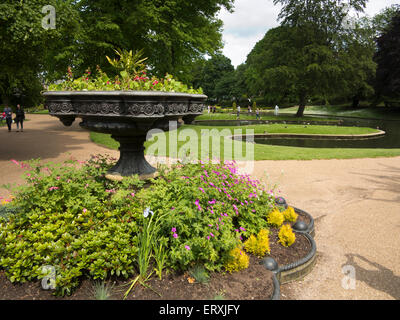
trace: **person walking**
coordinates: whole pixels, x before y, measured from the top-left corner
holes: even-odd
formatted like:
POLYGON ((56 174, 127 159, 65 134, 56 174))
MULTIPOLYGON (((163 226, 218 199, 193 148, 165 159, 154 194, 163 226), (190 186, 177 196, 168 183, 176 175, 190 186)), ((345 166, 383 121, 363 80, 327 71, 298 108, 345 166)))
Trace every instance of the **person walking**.
POLYGON ((12 118, 12 109, 10 107, 6 106, 4 109, 5 117, 8 128, 8 132, 11 132, 12 118))
POLYGON ((19 124, 21 127, 21 132, 23 132, 23 123, 25 119, 25 113, 23 108, 18 104, 17 107, 15 114, 16 112, 16 120, 15 120, 17 127, 17 132, 19 132, 19 124))
POLYGON ((237 119, 241 118, 240 117, 240 105, 238 105, 237 108, 237 119))
POLYGON ((256 120, 259 119, 257 120, 261 120, 260 115, 260 111, 258 107, 256 110, 256 120))

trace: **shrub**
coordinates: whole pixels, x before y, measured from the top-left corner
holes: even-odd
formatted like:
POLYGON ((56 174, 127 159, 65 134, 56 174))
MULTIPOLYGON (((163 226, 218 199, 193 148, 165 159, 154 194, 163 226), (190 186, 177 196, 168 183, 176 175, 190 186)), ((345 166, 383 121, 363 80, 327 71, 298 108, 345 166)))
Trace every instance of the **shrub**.
MULTIPOLYGON (((144 186, 137 176, 124 179, 121 183, 110 181, 103 177, 115 160, 108 157, 95 156, 83 163, 72 159, 60 164, 40 164, 37 160, 24 164, 15 162, 26 169, 25 176, 27 184, 17 189, 12 205, 17 211, 6 220, 0 218, 0 266, 12 282, 23 282, 43 278, 42 267, 48 264, 56 269, 56 295, 70 294, 79 284, 82 277, 103 280, 112 275, 127 277, 140 272, 145 275, 150 265, 155 266, 160 277, 164 267, 184 271, 201 264, 208 271, 221 271, 231 259, 229 253, 242 244, 242 240, 269 227, 265 217, 274 205, 274 197, 266 192, 265 188, 259 181, 238 173, 234 163, 202 164, 176 164, 169 169, 161 166, 159 177, 144 186), (163 218, 147 239, 138 237, 144 230, 149 230, 150 219, 154 213, 154 221, 163 218), (139 249, 145 247, 146 251, 139 255, 139 249)), ((230 266, 229 270, 245 266, 245 256, 230 266)))
POLYGON ((266 253, 270 253, 269 241, 268 234, 269 236, 269 231, 265 229, 261 229, 256 238, 253 234, 246 240, 244 244, 246 251, 255 255, 261 258, 261 257, 265 256, 266 253))
POLYGON ((270 212, 267 217, 267 223, 275 227, 279 227, 283 224, 284 220, 285 219, 283 213, 278 209, 276 208, 270 212))
POLYGON ((190 269, 189 272, 190 276, 192 276, 196 281, 197 282, 203 284, 208 282, 209 280, 209 275, 203 266, 197 265, 196 266, 190 269))
POLYGON ((295 234, 294 234, 290 225, 283 225, 280 230, 279 233, 279 241, 283 246, 288 247, 292 245, 295 241, 295 234))
POLYGON ((298 216, 295 211, 294 208, 289 206, 283 213, 285 221, 290 222, 295 222, 297 220, 298 216))
POLYGON ((225 266, 226 271, 230 273, 240 271, 245 269, 248 268, 249 264, 249 256, 243 251, 241 247, 236 247, 229 253, 229 257, 230 257, 226 263, 225 266))

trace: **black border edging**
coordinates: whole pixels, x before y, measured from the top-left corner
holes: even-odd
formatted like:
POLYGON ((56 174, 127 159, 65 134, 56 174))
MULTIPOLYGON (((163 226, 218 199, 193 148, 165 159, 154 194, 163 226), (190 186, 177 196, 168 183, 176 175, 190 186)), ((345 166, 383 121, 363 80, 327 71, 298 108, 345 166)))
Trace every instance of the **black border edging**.
POLYGON ((280 288, 280 283, 277 276, 275 272, 273 272, 273 280, 274 290, 272 295, 271 300, 280 300, 281 295, 280 288))
MULTIPOLYGON (((305 215, 309 218, 310 222, 308 225, 307 230, 303 231, 309 234, 313 237, 315 236, 315 227, 314 218, 307 212, 296 207, 292 206, 296 213, 301 213, 305 215)), ((287 209, 289 205, 287 203, 284 197, 278 197, 275 199, 275 203, 278 205, 284 206, 285 209, 287 209), (278 200, 279 198, 281 201, 280 203, 278 200)), ((302 233, 301 232, 301 231, 293 230, 296 232, 302 233)))
MULTIPOLYGON (((309 213, 296 207, 292 206, 295 211, 295 212, 304 214, 310 219, 310 223, 309 223, 306 231, 304 231, 313 237, 315 236, 314 219, 309 213)), ((301 231, 294 231, 301 233, 301 231)))
POLYGON ((304 257, 292 263, 284 265, 280 267, 279 266, 278 272, 287 271, 291 270, 300 266, 306 263, 312 259, 315 256, 316 252, 316 245, 315 241, 311 235, 310 235, 306 232, 301 232, 295 231, 296 233, 304 235, 309 241, 311 245, 311 248, 308 254, 304 257))
MULTIPOLYGON (((316 261, 316 256, 317 250, 316 243, 314 239, 315 232, 314 223, 314 218, 307 212, 296 207, 292 206, 295 212, 304 214, 309 217, 310 221, 308 225, 307 230, 303 231, 299 231, 293 230, 295 233, 304 235, 307 239, 311 245, 311 249, 306 256, 292 263, 278 267, 278 269, 273 271, 273 275, 274 291, 271 300, 280 300, 280 284, 288 282, 298 280, 302 278, 312 270, 316 261), (294 270, 297 268, 299 270, 294 270)), ((283 206, 287 209, 288 205, 285 198, 281 197, 276 197, 275 204, 283 206)))
POLYGON ((272 271, 273 275, 274 291, 271 300, 280 300, 280 285, 288 282, 298 280, 302 278, 310 272, 313 268, 315 263, 317 250, 315 241, 311 235, 306 232, 296 232, 296 233, 304 235, 311 244, 311 249, 307 255, 299 260, 292 263, 281 266, 276 271, 272 271), (299 269, 293 272, 289 272, 296 269, 297 268, 299 269), (304 269, 300 267, 305 266, 304 269))

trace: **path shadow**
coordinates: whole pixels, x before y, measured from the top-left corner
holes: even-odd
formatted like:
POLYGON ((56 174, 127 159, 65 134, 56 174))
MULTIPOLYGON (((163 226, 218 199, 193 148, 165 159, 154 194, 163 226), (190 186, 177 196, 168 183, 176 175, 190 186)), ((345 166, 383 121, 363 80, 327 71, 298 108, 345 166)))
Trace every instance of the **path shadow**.
MULTIPOLYGON (((374 173, 368 172, 369 173, 351 172, 355 175, 363 176, 366 182, 366 186, 370 186, 372 184, 378 186, 372 190, 388 191, 393 193, 397 193, 397 195, 394 199, 388 200, 390 199, 374 198, 371 196, 364 197, 369 200, 385 201, 399 203, 400 201, 400 166, 398 167, 388 165, 384 164, 380 164, 383 170, 379 170, 374 173)), ((365 194, 371 195, 371 188, 367 187, 368 188, 360 188, 360 190, 363 190, 365 194)))
POLYGON ((362 256, 357 254, 346 254, 347 261, 342 267, 346 265, 354 266, 355 270, 355 276, 357 281, 362 281, 372 288, 388 294, 397 300, 400 300, 400 277, 395 275, 393 271, 375 262, 373 262, 362 256), (369 270, 362 267, 357 263, 355 258, 359 259, 365 262, 376 270, 369 270))

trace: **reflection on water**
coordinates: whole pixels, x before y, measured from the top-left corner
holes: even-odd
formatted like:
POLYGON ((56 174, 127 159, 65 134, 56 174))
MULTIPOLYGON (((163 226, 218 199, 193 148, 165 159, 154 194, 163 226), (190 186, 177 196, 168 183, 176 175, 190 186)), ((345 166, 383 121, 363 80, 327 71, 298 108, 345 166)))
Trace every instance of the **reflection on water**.
POLYGON ((378 128, 386 132, 386 136, 371 139, 349 140, 335 140, 321 139, 299 138, 256 138, 254 142, 262 144, 286 146, 313 148, 380 148, 389 149, 400 148, 400 121, 379 120, 351 119, 352 120, 338 117, 338 119, 343 119, 343 126, 352 126, 365 127, 378 128))

